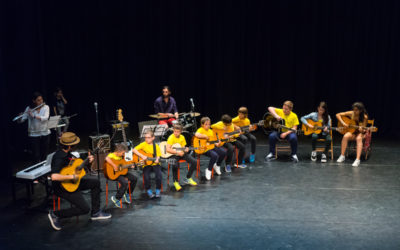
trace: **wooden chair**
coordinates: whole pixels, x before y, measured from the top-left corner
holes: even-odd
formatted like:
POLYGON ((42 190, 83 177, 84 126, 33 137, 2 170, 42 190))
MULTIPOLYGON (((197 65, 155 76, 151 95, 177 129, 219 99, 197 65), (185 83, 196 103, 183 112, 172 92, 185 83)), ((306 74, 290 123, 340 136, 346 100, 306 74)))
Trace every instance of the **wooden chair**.
MULTIPOLYGON (((332 130, 330 130, 331 142, 330 148, 328 152, 329 153, 331 154, 331 160, 335 159, 334 158, 333 151, 333 135, 332 130)), ((316 151, 319 152, 323 152, 325 151, 325 147, 316 147, 316 151)), ((324 142, 327 140, 325 139, 317 139, 317 142, 324 142)))
POLYGON ((280 138, 276 144, 275 149, 275 158, 278 158, 278 152, 289 152, 290 154, 291 150, 290 143, 286 140, 282 140, 280 138))
MULTIPOLYGON (((363 139, 363 146, 362 153, 364 153, 365 160, 367 160, 371 152, 372 134, 370 131, 368 131, 363 139)), ((346 153, 346 157, 348 156, 349 152, 349 151, 356 152, 356 144, 354 141, 350 141, 346 153)), ((367 127, 371 127, 374 126, 374 119, 369 119, 367 122, 367 127)))

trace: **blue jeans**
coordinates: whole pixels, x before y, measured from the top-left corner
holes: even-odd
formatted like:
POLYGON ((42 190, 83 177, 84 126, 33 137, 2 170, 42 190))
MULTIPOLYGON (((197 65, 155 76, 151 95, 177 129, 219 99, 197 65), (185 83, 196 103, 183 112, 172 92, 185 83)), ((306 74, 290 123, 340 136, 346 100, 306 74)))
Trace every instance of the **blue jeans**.
MULTIPOLYGON (((269 135, 269 141, 270 153, 275 154, 275 150, 277 141, 280 139, 280 134, 282 134, 275 131, 269 135)), ((290 143, 292 153, 290 154, 295 155, 297 152, 297 137, 296 133, 291 133, 287 135, 285 139, 290 143)))
POLYGON ((214 163, 217 163, 218 166, 220 166, 226 155, 226 152, 222 148, 216 147, 215 148, 204 153, 205 156, 210 157, 210 160, 208 165, 208 169, 210 172, 213 168, 214 163))

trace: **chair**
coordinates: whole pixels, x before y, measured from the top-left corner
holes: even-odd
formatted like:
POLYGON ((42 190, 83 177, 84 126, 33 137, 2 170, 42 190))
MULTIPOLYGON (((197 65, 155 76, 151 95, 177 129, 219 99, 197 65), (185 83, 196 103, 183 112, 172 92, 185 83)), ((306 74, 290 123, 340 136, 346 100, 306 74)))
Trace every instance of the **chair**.
MULTIPOLYGON (((169 187, 169 183, 170 167, 170 163, 168 162, 167 178, 167 184, 169 187)), ((180 169, 179 164, 178 167, 178 182, 180 179, 180 169)), ((182 159, 178 161, 178 164, 181 163, 186 163, 186 161, 182 159)), ((188 166, 188 171, 190 167, 189 163, 187 163, 187 164, 188 166)))
POLYGON ((276 144, 275 149, 275 158, 279 158, 276 156, 278 156, 278 152, 291 152, 291 148, 289 142, 286 140, 282 140, 280 138, 276 144))
MULTIPOLYGON (((143 173, 142 171, 143 182, 142 187, 144 191, 145 189, 145 178, 143 173)), ((161 192, 163 192, 163 186, 161 182, 161 192)))
MULTIPOLYGON (((198 177, 201 172, 200 158, 201 154, 197 154, 197 160, 196 173, 196 177, 197 179, 200 177, 198 177)), ((212 176, 211 175, 212 179, 214 175, 214 167, 211 172, 212 172, 211 174, 212 176)))
MULTIPOLYGON (((364 154, 365 160, 367 160, 371 152, 372 133, 369 131, 368 131, 363 139, 363 147, 362 151, 364 154)), ((348 150, 346 152, 346 156, 348 156, 350 150, 351 151, 356 152, 356 143, 352 142, 349 142, 348 150)), ((367 127, 371 127, 374 126, 374 119, 371 119, 367 120, 367 127)))
MULTIPOLYGON (((331 129, 330 131, 331 141, 331 145, 329 150, 328 153, 330 152, 331 156, 331 160, 335 159, 334 158, 333 153, 333 134, 331 129)), ((316 150, 318 152, 323 152, 325 151, 325 147, 317 147, 316 150)), ((325 139, 317 139, 317 142, 324 142, 327 140, 325 139)))
MULTIPOLYGON (((52 200, 53 198, 53 211, 56 211, 56 199, 57 201, 57 210, 60 210, 61 200, 61 198, 53 193, 52 197, 53 196, 52 200)), ((76 221, 79 222, 79 216, 76 216, 76 221)), ((70 203, 70 204, 72 208, 72 203, 70 203)))
MULTIPOLYGON (((106 179, 106 207, 108 204, 108 190, 109 192, 108 181, 110 180, 106 179)), ((131 201, 132 199, 132 198, 130 186, 130 182, 128 179, 128 191, 131 201)), ((120 185, 120 184, 117 180, 116 182, 116 186, 117 190, 119 189, 120 185)), ((121 209, 122 207, 122 199, 120 199, 121 209)))

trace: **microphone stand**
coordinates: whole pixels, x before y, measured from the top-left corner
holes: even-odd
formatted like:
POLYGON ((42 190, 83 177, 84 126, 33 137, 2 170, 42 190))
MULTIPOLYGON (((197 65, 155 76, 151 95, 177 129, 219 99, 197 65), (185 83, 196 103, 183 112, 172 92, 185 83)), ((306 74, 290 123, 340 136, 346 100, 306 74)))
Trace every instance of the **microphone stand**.
MULTIPOLYGON (((97 139, 99 139, 100 134, 99 130, 99 126, 98 111, 98 104, 96 101, 94 104, 95 109, 96 121, 97 132, 96 136, 97 134, 97 139)), ((96 153, 96 157, 97 163, 96 161, 97 169, 98 179, 100 182, 100 163, 99 152, 96 153)), ((100 191, 102 191, 101 189, 100 191)))
POLYGON ((194 117, 195 112, 195 108, 194 103, 192 97, 191 100, 191 114, 194 121, 194 130, 191 132, 195 133, 193 132, 197 131, 197 123, 195 115, 194 117))

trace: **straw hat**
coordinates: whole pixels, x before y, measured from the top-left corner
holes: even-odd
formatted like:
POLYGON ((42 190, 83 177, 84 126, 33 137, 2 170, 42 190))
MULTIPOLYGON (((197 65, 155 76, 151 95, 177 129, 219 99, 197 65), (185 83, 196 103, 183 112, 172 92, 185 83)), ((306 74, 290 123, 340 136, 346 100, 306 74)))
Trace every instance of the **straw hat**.
POLYGON ((75 133, 71 132, 66 132, 64 133, 63 133, 60 139, 60 143, 63 145, 70 146, 78 144, 80 141, 80 139, 75 133))

